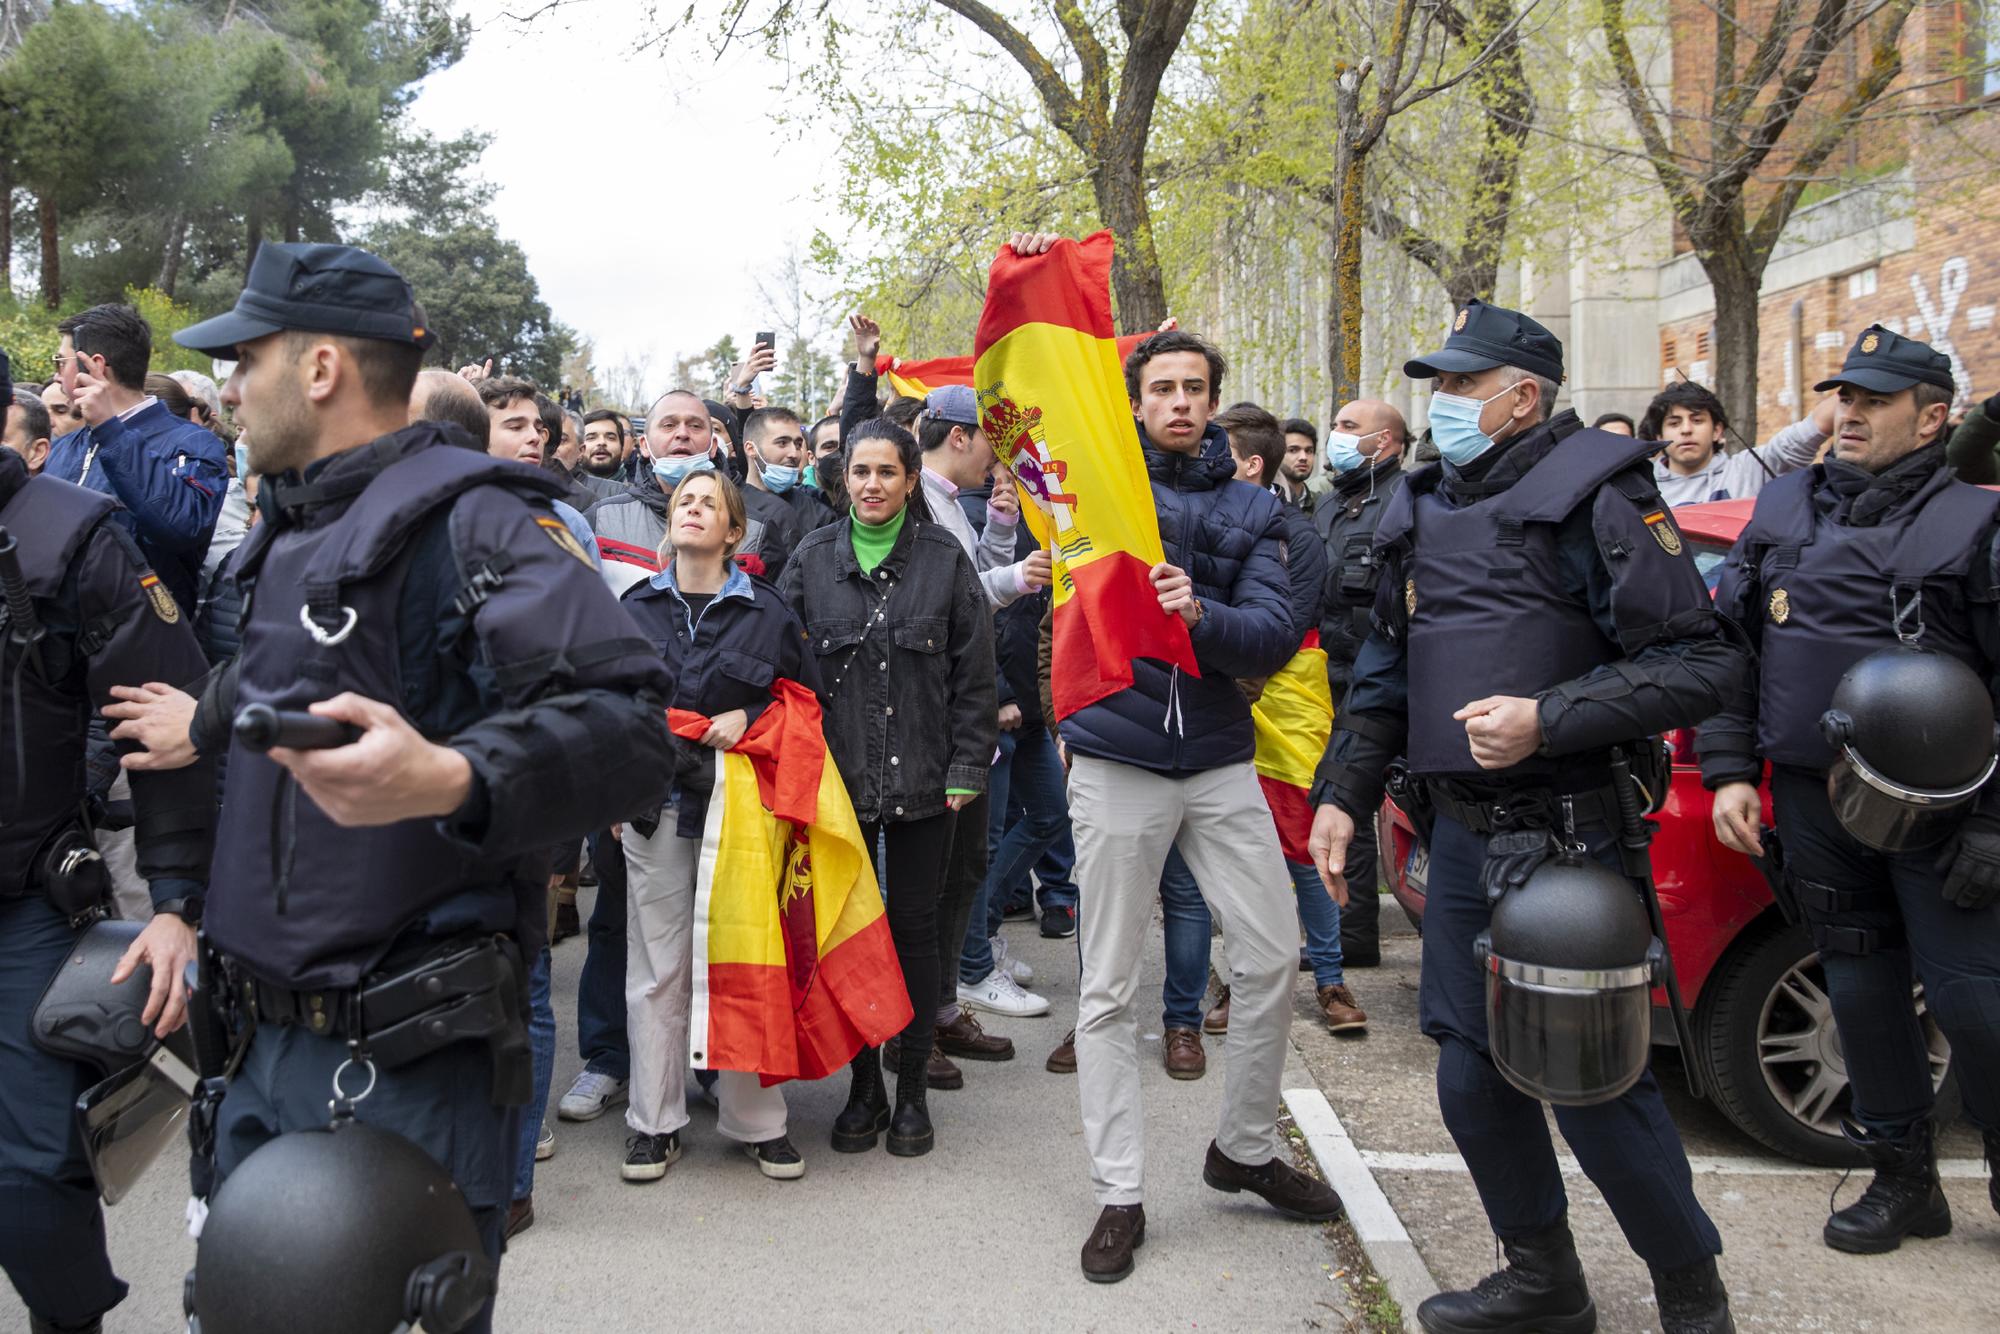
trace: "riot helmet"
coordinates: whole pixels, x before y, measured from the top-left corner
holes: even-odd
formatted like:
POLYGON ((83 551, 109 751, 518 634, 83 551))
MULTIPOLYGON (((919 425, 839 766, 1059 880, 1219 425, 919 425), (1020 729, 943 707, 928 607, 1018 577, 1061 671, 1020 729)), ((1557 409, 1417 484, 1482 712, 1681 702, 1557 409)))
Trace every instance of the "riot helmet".
POLYGON ((1489 1051, 1496 1066, 1510 1084, 1536 1099, 1562 1105, 1590 1105, 1612 1099, 1631 1087, 1646 1070, 1651 1036, 1651 990, 1665 976, 1664 947, 1654 936, 1638 890, 1623 875, 1577 850, 1567 850, 1540 865, 1523 884, 1505 893, 1494 907, 1488 928, 1475 939, 1474 953, 1484 974, 1489 1051))
POLYGON ((497 1269, 484 1253, 471 1210, 448 1174, 408 1138, 342 1117, 327 1128, 283 1134, 256 1149, 229 1175, 212 1198, 183 1295, 191 1334, 384 1334, 418 1324, 433 1334, 455 1334, 470 1324, 496 1289, 497 1269))
POLYGON ((1822 735, 1837 753, 1827 779, 1830 803, 1841 825, 1859 841, 1888 853, 1940 843, 1954 830, 1996 768, 1995 711, 1987 686, 1971 668, 1956 658, 1905 643, 1868 654, 1844 673, 1820 722, 1822 735))

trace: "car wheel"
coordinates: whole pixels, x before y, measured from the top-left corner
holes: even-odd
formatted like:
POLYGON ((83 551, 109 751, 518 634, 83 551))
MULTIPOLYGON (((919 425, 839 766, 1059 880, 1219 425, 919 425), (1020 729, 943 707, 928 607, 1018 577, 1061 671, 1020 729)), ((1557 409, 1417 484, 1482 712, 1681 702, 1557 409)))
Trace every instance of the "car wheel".
MULTIPOLYGON (((1697 1041, 1701 1044, 1711 1101, 1746 1134, 1788 1157, 1817 1165, 1850 1166, 1862 1159, 1840 1133, 1840 1121, 1852 1111, 1848 1076, 1817 953, 1802 925, 1789 925, 1773 915, 1749 927, 1705 985, 1697 1017, 1697 1041)), ((1912 998, 1928 1044, 1940 1122, 1956 1119, 1959 1104, 1946 1041, 1928 1011, 1919 985, 1912 998)))

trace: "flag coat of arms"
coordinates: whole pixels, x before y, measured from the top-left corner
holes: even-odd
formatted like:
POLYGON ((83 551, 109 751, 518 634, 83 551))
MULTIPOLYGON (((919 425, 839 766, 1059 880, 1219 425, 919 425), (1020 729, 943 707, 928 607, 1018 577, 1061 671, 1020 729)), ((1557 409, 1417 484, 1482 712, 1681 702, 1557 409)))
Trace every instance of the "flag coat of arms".
POLYGON ((976 333, 974 374, 983 428, 999 457, 1013 472, 1031 531, 1054 558, 1052 696, 1057 721, 1133 684, 1132 660, 1152 658, 1199 676, 1187 629, 1179 617, 1161 613, 1149 571, 1165 559, 1148 475, 1134 424, 1112 323, 1109 282, 1114 243, 1108 231, 1080 241, 1060 240, 1045 254, 1023 257, 1004 247, 990 269, 987 298, 976 333))
POLYGON ((1310 799, 1311 784, 1332 729, 1334 707, 1327 675, 1327 656, 1320 643, 1319 630, 1308 631, 1297 654, 1266 682, 1259 700, 1252 707, 1255 741, 1254 765, 1276 826, 1283 855, 1290 863, 1311 864, 1307 847, 1313 815, 1310 799))
MULTIPOLYGON (((768 1085, 792 1079, 821 1079, 846 1065, 864 1045, 878 1045, 907 1026, 913 1015, 875 877, 872 850, 865 846, 844 785, 824 741, 817 696, 795 681, 779 679, 772 702, 734 748, 716 752, 717 774, 707 811, 696 881, 689 1059, 694 1068, 755 1072, 768 1085)), ((669 711, 672 730, 691 741, 703 736, 711 720, 688 710, 669 711)))

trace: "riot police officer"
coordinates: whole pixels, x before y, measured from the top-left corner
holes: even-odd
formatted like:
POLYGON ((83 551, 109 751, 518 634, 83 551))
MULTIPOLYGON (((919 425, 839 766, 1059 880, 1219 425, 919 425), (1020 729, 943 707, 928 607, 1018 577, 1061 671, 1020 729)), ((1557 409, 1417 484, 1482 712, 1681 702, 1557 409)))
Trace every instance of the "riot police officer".
POLYGON ((2000 690, 1999 495, 1956 480, 1943 457, 1955 384, 1949 358, 1925 344, 1876 325, 1862 332, 1838 374, 1815 387, 1839 391, 1834 444, 1826 461, 1768 485, 1721 576, 1716 602, 1760 643, 1759 675, 1726 712, 1702 727, 1698 745, 1718 836, 1734 849, 1763 854, 1757 781, 1766 760, 1789 892, 1819 951, 1852 1092, 1846 1135, 1865 1152, 1875 1175, 1860 1199, 1830 1216, 1823 1234, 1829 1247, 1858 1254, 1894 1250, 1906 1236, 1942 1236, 1952 1224, 1935 1165, 1932 1077, 1926 1044, 1910 1003, 1913 975, 1950 1046, 1968 1117, 1983 1130, 1988 1161, 2000 1166, 2000 783, 1989 781, 1954 804, 1938 794, 1992 761, 1990 697, 2000 690), (1917 725, 1956 676, 1973 687, 1931 726, 1917 725), (1870 821, 1869 803, 1911 806, 1896 783, 1927 789, 1901 818, 1870 821), (1855 745, 1843 751, 1821 726, 1830 704, 1854 714, 1839 719, 1855 745), (1852 767, 1909 767, 1909 772, 1850 780, 1852 767), (1877 710, 1893 712, 1886 739, 1867 736, 1877 710), (1921 754, 1888 755, 1904 739, 1921 754))
MULTIPOLYGON (((1378 528, 1382 589, 1315 786, 1314 855, 1330 885, 1340 877, 1353 830, 1376 812, 1389 760, 1403 754, 1429 808, 1431 865, 1424 927, 1420 1013, 1423 1031, 1439 1044, 1439 1105, 1507 1254, 1510 1267, 1469 1290, 1436 1295, 1418 1310, 1419 1323, 1430 1332, 1592 1330, 1596 1315, 1567 1224, 1565 1195, 1540 1103, 1505 1080, 1492 1062, 1475 939, 1489 924, 1489 890, 1523 882, 1555 837, 1609 862, 1621 808, 1612 775, 1622 749, 1643 761, 1642 737, 1710 716, 1743 680, 1743 654, 1730 643, 1646 467, 1647 444, 1584 427, 1572 411, 1552 412, 1563 372, 1561 343, 1531 318, 1474 300, 1457 312, 1443 351, 1406 363, 1405 374, 1436 381, 1428 413, 1442 461, 1411 472, 1378 528)), ((1608 1102, 1555 1108, 1558 1127, 1652 1274, 1668 1334, 1734 1329, 1715 1262, 1721 1238, 1694 1196, 1689 1165, 1650 1071, 1608 1102)))
MULTIPOLYGON (((48 477, 31 477, 18 453, 0 451, 0 681, 0 1025, 0 1126, 0 1262, 26 1305, 35 1334, 94 1330, 127 1290, 110 1269, 98 1196, 73 1115, 78 1096, 97 1078, 82 1065, 38 1048, 30 1035, 30 1014, 108 888, 84 815, 86 730, 92 712, 110 701, 113 684, 154 681, 189 684, 206 670, 191 628, 130 537, 109 518, 112 499, 48 477)), ((143 1018, 162 1036, 184 1022, 183 970, 193 956, 213 823, 213 773, 205 763, 170 774, 133 775, 138 870, 149 884, 155 913, 114 971, 121 980, 142 963, 152 967, 152 988, 143 1018)), ((0 352, 0 403, 14 413, 7 357, 0 352)))
POLYGON ((203 755, 228 749, 223 809, 205 927, 231 1009, 236 1068, 211 1119, 216 1179, 273 1136, 327 1124, 329 1100, 425 1149, 460 1186, 496 1265, 514 1166, 518 1112, 531 1088, 523 958, 542 944, 547 848, 661 804, 672 768, 664 669, 550 504, 563 486, 541 470, 475 452, 458 428, 408 420, 409 393, 431 338, 405 279, 376 256, 346 246, 265 243, 234 311, 178 333, 181 345, 236 362, 223 396, 248 434, 261 514, 235 569, 247 602, 238 656, 201 697, 188 742, 203 755), (266 752, 238 714, 255 705, 345 729, 331 749, 303 749, 285 734, 266 752))

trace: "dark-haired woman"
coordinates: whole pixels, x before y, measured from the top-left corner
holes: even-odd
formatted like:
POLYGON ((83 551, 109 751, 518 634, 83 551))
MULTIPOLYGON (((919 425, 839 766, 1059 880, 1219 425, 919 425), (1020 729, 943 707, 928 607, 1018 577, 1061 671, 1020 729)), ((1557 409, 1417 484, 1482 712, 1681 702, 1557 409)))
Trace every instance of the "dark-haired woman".
MULTIPOLYGON (((743 497, 725 474, 710 467, 687 474, 670 495, 663 571, 627 590, 622 602, 670 667, 675 684, 670 706, 706 715, 712 723, 693 754, 677 739, 682 762, 671 797, 650 832, 628 825, 621 840, 628 870, 627 1023, 631 1054, 627 1149, 620 1175, 627 1181, 657 1181, 680 1155, 679 1131, 688 1124, 686 1102, 697 877, 707 807, 718 763, 710 752, 734 747, 770 702, 773 682, 784 677, 817 688, 815 659, 805 651, 799 622, 773 588, 748 574, 730 558, 748 529, 743 497)), ((803 1159, 788 1138, 783 1086, 762 1087, 757 1072, 725 1070, 717 1077, 718 1131, 739 1143, 767 1177, 791 1180, 804 1174, 803 1159)))
POLYGON ((915 1017, 900 1038, 895 1107, 889 1105, 877 1049, 866 1049, 854 1060, 851 1097, 834 1126, 833 1148, 847 1153, 869 1150, 886 1128, 890 1153, 916 1157, 934 1145, 925 1094, 939 986, 940 905, 957 810, 984 790, 996 735, 996 699, 990 610, 972 564, 957 539, 922 515, 918 442, 907 430, 881 418, 858 426, 844 444, 842 476, 851 506, 847 520, 810 533, 787 565, 781 591, 806 627, 809 650, 819 658, 826 736, 870 848, 885 837, 887 915, 915 1017))

